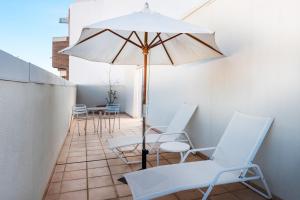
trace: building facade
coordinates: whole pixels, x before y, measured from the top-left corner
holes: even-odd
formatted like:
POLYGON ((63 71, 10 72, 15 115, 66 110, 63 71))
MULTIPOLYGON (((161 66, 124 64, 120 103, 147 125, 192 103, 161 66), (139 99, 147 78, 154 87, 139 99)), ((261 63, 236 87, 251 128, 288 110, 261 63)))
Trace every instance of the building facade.
POLYGON ((52 67, 55 68, 60 72, 60 76, 67 80, 69 80, 69 57, 70 56, 58 53, 61 50, 69 46, 69 37, 54 37, 52 41, 52 67))

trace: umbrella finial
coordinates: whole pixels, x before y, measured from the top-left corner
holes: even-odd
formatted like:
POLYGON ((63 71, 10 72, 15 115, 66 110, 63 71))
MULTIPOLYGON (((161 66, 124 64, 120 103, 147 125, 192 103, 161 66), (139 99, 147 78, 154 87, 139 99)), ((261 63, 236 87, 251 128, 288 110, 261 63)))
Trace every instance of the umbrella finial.
POLYGON ((144 7, 144 10, 149 10, 149 4, 146 0, 144 7))

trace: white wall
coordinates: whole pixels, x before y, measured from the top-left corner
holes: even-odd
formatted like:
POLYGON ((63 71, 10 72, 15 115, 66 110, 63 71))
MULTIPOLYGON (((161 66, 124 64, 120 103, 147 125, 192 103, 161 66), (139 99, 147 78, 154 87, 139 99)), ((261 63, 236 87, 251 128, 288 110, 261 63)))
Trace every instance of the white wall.
POLYGON ((10 200, 41 200, 60 150, 66 136, 71 112, 71 106, 75 104, 76 90, 75 86, 68 82, 39 68, 12 56, 0 50, 0 169, 1 173, 0 184, 0 189, 1 199, 10 200))
MULTIPOLYGON (((70 6, 70 45, 74 44, 79 38, 82 28, 87 25, 106 19, 126 14, 143 9, 144 5, 144 1, 138 0, 87 0, 83 1, 77 1, 70 6)), ((91 62, 78 58, 70 57, 70 80, 78 85, 78 95, 77 102, 87 104, 91 106, 105 103, 106 91, 108 80, 108 64, 91 62)), ((134 103, 136 98, 133 94, 137 94, 138 86, 135 82, 136 66, 132 67, 128 66, 112 66, 112 76, 113 82, 117 82, 120 86, 119 95, 119 103, 121 104, 122 110, 133 116, 136 116, 139 109, 134 103)), ((198 0, 190 0, 186 1, 176 0, 166 0, 162 1, 158 0, 150 0, 150 7, 157 11, 173 17, 180 17, 200 1, 198 0)))
POLYGON ((299 13, 300 2, 295 0, 282 1, 276 0, 225 0, 217 0, 210 5, 201 9, 186 20, 190 22, 204 26, 216 31, 217 42, 226 56, 225 58, 173 68, 166 68, 152 67, 149 120, 151 124, 164 124, 168 122, 178 106, 183 102, 198 103, 199 108, 191 122, 188 129, 196 146, 201 147, 211 146, 217 143, 232 115, 235 110, 257 115, 274 117, 275 121, 271 130, 257 156, 255 162, 261 165, 274 194, 286 200, 297 200, 300 196, 300 175, 299 171, 300 159, 300 103, 300 32, 299 13))

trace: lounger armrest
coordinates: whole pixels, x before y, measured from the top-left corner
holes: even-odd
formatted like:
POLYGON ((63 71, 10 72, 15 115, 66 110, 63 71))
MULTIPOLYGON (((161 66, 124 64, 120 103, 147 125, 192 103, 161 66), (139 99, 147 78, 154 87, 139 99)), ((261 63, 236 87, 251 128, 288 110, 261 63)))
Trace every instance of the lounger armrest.
MULTIPOLYGON (((184 132, 165 132, 159 135, 155 142, 154 141, 154 146, 153 144, 149 151, 153 151, 152 150, 157 144, 161 143, 160 141, 161 137, 168 135, 183 135, 187 134, 183 131, 184 132)), ((190 142, 190 139, 187 137, 188 140, 186 140, 190 142)))
POLYGON ((248 164, 250 165, 243 166, 239 166, 225 169, 219 172, 215 177, 211 183, 212 186, 214 186, 222 175, 227 172, 232 172, 242 170, 254 168, 258 168, 256 169, 260 170, 259 166, 255 164, 248 164))
POLYGON ((186 133, 182 132, 165 132, 162 134, 160 134, 156 141, 153 143, 156 144, 160 142, 158 141, 162 138, 161 137, 168 135, 177 135, 175 134, 181 135, 186 133))
POLYGON ((194 153, 198 152, 209 151, 214 150, 217 148, 215 147, 208 147, 204 148, 192 149, 187 152, 182 160, 182 162, 185 162, 186 158, 188 157, 190 153, 194 153))
POLYGON ((152 126, 146 130, 145 134, 149 134, 147 133, 151 131, 150 130, 156 129, 160 130, 162 128, 166 128, 169 126, 152 126))

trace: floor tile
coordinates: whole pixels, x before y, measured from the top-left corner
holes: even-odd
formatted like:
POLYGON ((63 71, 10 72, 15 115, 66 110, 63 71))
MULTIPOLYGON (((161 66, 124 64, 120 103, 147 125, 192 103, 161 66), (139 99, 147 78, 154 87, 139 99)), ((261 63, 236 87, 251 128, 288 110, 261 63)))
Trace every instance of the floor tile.
POLYGON ((86 157, 84 156, 76 156, 74 157, 68 157, 67 159, 67 163, 72 163, 85 162, 86 161, 86 157))
POLYGON ((117 195, 115 191, 115 188, 112 186, 107 186, 109 187, 105 187, 90 189, 89 192, 89 200, 101 200, 112 199, 117 197, 117 195))
POLYGON ((50 183, 48 188, 47 195, 53 194, 57 194, 60 193, 61 182, 52 182, 54 183, 50 183))
POLYGON ((189 200, 200 199, 202 197, 202 193, 200 191, 196 190, 187 190, 185 191, 184 191, 176 193, 176 196, 181 200, 189 200))
POLYGON ((93 161, 87 162, 88 166, 88 168, 97 168, 106 167, 107 165, 107 161, 105 160, 101 160, 97 161, 93 161))
POLYGON ((227 191, 234 191, 239 190, 246 189, 246 186, 242 185, 244 184, 238 183, 233 183, 231 184, 227 184, 223 186, 227 191))
POLYGON ((127 165, 119 165, 115 166, 109 166, 112 174, 117 174, 130 172, 131 170, 131 168, 127 165))
POLYGON ((62 193, 60 196, 59 200, 87 200, 87 191, 85 190, 81 190, 83 191, 78 191, 72 192, 62 193))
POLYGON ((236 196, 241 200, 264 200, 264 198, 258 194, 252 191, 253 190, 246 189, 244 190, 240 190, 232 192, 235 196, 236 196))
POLYGON ((88 169, 88 177, 92 177, 101 176, 110 175, 110 173, 108 167, 101 167, 103 168, 98 168, 88 169))
POLYGON ((101 154, 98 154, 94 155, 88 155, 87 157, 87 161, 101 160, 106 159, 105 155, 101 154))
POLYGON ((161 197, 153 199, 156 200, 178 200, 178 198, 174 195, 168 195, 161 197))
POLYGON ((131 192, 128 185, 124 184, 120 184, 122 185, 116 185, 116 187, 117 193, 119 197, 123 197, 126 196, 131 195, 131 192))
POLYGON ((71 180, 78 179, 82 179, 86 178, 86 170, 79 170, 77 171, 69 171, 64 173, 63 180, 71 180))
POLYGON ((86 168, 86 162, 81 162, 83 163, 78 163, 66 164, 65 172, 66 171, 72 171, 81 170, 85 170, 86 168))
POLYGON ((63 172, 58 172, 54 173, 52 177, 51 182, 57 182, 61 181, 63 176, 63 172))
POLYGON ((230 193, 223 193, 225 194, 215 195, 210 197, 211 200, 239 200, 237 197, 230 193))
POLYGON ((62 193, 67 192, 81 190, 87 189, 87 179, 76 179, 78 180, 74 180, 64 181, 62 182, 62 186, 61 191, 62 193))
POLYGON ((125 163, 120 159, 108 159, 107 161, 109 166, 119 165, 123 165, 125 163))
POLYGON ((65 168, 65 165, 56 165, 55 169, 55 173, 58 172, 63 172, 65 168))
POLYGON ((60 194, 50 194, 52 195, 47 195, 44 200, 59 200, 60 194))
POLYGON ((95 188, 100 187, 109 186, 113 185, 113 182, 111 176, 102 176, 100 177, 94 177, 88 178, 88 181, 89 185, 88 183, 89 188, 95 188))
POLYGON ((113 182, 115 185, 122 184, 124 183, 121 183, 118 179, 122 178, 123 176, 123 174, 116 174, 112 175, 113 182))

